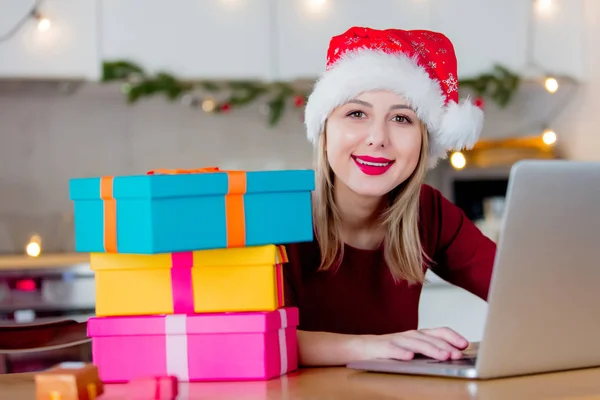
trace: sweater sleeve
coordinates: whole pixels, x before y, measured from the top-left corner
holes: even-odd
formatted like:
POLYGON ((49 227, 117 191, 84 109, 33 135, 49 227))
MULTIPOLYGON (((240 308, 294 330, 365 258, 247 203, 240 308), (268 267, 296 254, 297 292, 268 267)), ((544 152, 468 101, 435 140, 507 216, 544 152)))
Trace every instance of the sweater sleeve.
POLYGON ((431 212, 428 226, 435 232, 430 232, 431 237, 436 239, 435 248, 431 270, 446 281, 464 289, 487 301, 496 250, 496 244, 481 232, 477 227, 465 214, 460 208, 448 200, 437 190, 431 188, 430 199, 431 212))

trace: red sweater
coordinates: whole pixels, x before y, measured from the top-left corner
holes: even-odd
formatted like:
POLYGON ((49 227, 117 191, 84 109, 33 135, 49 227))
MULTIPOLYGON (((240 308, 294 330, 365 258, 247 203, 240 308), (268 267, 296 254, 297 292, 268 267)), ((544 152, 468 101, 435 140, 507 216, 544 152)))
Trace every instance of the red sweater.
MULTIPOLYGON (((317 271, 320 261, 320 251, 316 241, 286 246, 290 263, 284 267, 286 304, 298 307, 300 314, 299 330, 357 334, 384 334, 416 329, 418 325, 419 301, 422 285, 409 285, 405 282, 395 283, 383 259, 382 250, 362 250, 346 245, 342 264, 337 271, 317 271)), ((463 288, 485 300, 488 293, 496 247, 495 243, 482 234, 479 230, 464 214, 461 209, 442 196, 439 191, 427 185, 423 185, 420 198, 420 237, 425 252, 435 262, 431 270, 446 281, 463 288)))

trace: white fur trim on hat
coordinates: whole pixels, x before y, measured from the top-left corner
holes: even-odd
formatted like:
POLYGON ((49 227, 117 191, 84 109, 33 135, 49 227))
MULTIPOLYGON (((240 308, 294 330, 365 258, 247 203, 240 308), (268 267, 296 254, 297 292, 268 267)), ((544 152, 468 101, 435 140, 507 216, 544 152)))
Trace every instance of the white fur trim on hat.
POLYGON ((448 150, 467 148, 472 147, 479 137, 483 123, 483 111, 466 100, 460 105, 451 101, 446 105, 446 97, 437 80, 431 79, 428 73, 413 59, 403 54, 389 54, 381 51, 365 50, 350 51, 345 54, 317 81, 313 90, 308 99, 305 110, 305 126, 308 140, 314 144, 318 143, 318 138, 323 131, 325 122, 334 109, 363 92, 374 90, 390 90, 404 97, 415 112, 418 118, 425 123, 429 131, 430 139, 429 164, 434 166, 439 158, 444 158, 448 150))

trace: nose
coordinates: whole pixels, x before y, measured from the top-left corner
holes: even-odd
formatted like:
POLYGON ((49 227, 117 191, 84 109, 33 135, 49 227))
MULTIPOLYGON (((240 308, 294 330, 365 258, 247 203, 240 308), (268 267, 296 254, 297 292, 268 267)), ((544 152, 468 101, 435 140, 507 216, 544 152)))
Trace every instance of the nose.
POLYGON ((386 147, 388 144, 388 133, 385 127, 378 124, 373 124, 370 128, 369 133, 367 137, 367 143, 369 147, 386 147))

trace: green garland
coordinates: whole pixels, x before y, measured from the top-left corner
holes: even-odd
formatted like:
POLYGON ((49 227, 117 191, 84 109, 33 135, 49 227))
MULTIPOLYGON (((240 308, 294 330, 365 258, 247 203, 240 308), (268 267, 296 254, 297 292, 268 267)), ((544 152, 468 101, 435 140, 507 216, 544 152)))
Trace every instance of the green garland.
POLYGON ((480 75, 476 77, 459 80, 459 87, 471 89, 479 98, 484 98, 488 97, 501 107, 506 107, 518 89, 521 80, 519 76, 502 66, 496 64, 491 72, 480 75))
MULTIPOLYGON (((180 101, 193 106, 201 105, 206 112, 225 113, 232 109, 246 106, 264 97, 267 99, 266 109, 269 119, 269 125, 274 126, 282 118, 290 99, 296 108, 301 109, 305 104, 308 94, 307 90, 296 87, 290 83, 283 82, 227 81, 202 80, 193 82, 180 80, 171 74, 164 72, 150 75, 135 63, 124 60, 103 62, 102 82, 121 82, 122 91, 127 97, 128 102, 132 104, 143 98, 162 94, 170 101, 180 101), (206 93, 207 97, 203 99, 194 94, 199 92, 206 93), (221 101, 214 100, 218 96, 222 96, 221 101)), ((503 108, 509 103, 519 86, 520 80, 518 76, 502 66, 495 66, 492 71, 473 78, 459 80, 459 86, 470 90, 478 97, 478 102, 482 103, 484 98, 489 98, 503 108)))

